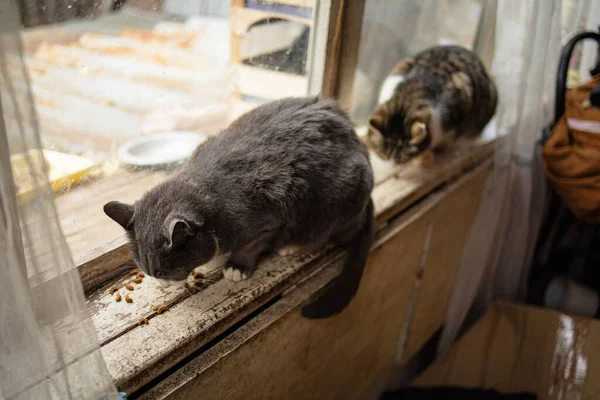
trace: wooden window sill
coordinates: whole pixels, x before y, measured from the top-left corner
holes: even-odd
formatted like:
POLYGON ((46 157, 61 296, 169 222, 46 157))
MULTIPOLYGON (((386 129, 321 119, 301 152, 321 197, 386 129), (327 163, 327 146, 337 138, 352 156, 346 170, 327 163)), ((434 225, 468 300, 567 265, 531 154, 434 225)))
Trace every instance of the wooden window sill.
MULTIPOLYGON (((119 239, 111 244, 114 248, 100 258, 88 260, 80 266, 80 271, 96 276, 92 281, 97 288, 88 292, 88 302, 108 368, 119 390, 132 393, 202 347, 213 343, 218 336, 255 311, 280 295, 316 271, 322 272, 323 267, 342 253, 340 249, 324 250, 316 254, 284 258, 274 255, 265 258, 249 280, 236 283, 222 279, 219 271, 210 276, 215 282, 204 287, 199 293, 191 295, 182 287, 161 288, 148 277, 130 293, 125 288, 119 289, 122 295, 128 294, 134 299, 133 303, 115 302, 114 296, 107 293, 112 285, 121 285, 131 278, 125 275, 110 279, 99 286, 103 271, 116 271, 117 264, 129 261, 124 240, 119 239), (169 305, 169 311, 159 315, 152 310, 152 306, 169 305), (138 326, 138 321, 144 317, 149 319, 149 325, 138 326)), ((457 156, 449 155, 438 160, 434 167, 425 169, 413 163, 403 166, 395 166, 372 156, 372 162, 376 177, 376 187, 373 193, 379 240, 385 240, 385 228, 389 221, 435 189, 455 179, 489 159, 494 149, 494 141, 482 142, 469 151, 457 156)))

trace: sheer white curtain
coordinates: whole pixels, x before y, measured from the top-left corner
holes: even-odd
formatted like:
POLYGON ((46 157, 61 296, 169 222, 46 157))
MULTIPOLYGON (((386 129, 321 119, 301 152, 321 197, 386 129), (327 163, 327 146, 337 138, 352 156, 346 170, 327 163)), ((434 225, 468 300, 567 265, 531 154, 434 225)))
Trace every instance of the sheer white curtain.
MULTIPOLYGON (((495 17, 495 24, 489 24, 496 32, 485 32, 486 27, 482 27, 480 34, 493 40, 494 49, 492 70, 498 87, 500 100, 495 119, 495 131, 506 138, 497 142, 494 169, 487 182, 462 260, 462 265, 450 304, 439 348, 441 354, 445 353, 455 339, 473 303, 477 312, 482 312, 495 298, 524 299, 533 249, 542 220, 546 190, 544 174, 540 164, 538 138, 543 129, 551 122, 557 64, 561 43, 561 21, 574 19, 561 15, 563 8, 562 0, 503 0, 487 2, 488 12, 495 17)), ((573 26, 562 30, 564 36, 572 34, 573 26)))
POLYGON ((100 351, 94 327, 87 310, 81 282, 58 223, 44 163, 34 162, 41 155, 41 146, 27 73, 24 66, 17 3, 13 0, 3 0, 0 5, 0 252, 3 262, 0 272, 0 399, 119 399, 100 351), (18 204, 10 154, 25 154, 29 177, 41 187, 33 200, 22 206, 18 204))

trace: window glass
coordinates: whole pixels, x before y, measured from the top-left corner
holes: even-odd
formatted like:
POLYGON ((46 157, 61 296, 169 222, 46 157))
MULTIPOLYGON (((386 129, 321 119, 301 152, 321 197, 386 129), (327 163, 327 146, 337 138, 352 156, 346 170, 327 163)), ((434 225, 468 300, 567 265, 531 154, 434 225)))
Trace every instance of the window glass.
MULTIPOLYGON (((180 160, 207 137, 217 134, 240 114, 266 101, 287 96, 306 95, 310 69, 307 63, 316 4, 311 0, 15 0, 19 4, 22 22, 22 39, 47 167, 52 181, 61 225, 76 263, 108 249, 123 234, 122 228, 103 214, 103 205, 110 200, 133 202, 170 174, 180 160)), ((22 202, 33 189, 25 178, 18 182, 22 202)), ((27 91, 27 82, 14 82, 15 90, 27 91)))
POLYGON ((403 0, 397 1, 375 0, 366 0, 359 52, 359 58, 355 77, 351 113, 358 126, 365 124, 370 114, 375 108, 382 83, 395 64, 404 58, 437 44, 458 44, 472 49, 484 0, 403 0))

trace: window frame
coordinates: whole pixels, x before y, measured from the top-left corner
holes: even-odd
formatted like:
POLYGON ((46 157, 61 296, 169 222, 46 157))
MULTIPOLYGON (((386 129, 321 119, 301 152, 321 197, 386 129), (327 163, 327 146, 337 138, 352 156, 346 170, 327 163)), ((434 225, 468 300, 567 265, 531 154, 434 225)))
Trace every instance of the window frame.
MULTIPOLYGON (((109 369, 119 389, 129 392, 134 392, 172 367, 189 357, 192 351, 200 351, 206 346, 211 346, 223 334, 279 296, 284 295, 309 276, 321 275, 324 285, 336 275, 324 273, 324 268, 335 261, 342 251, 338 249, 333 252, 323 252, 313 257, 300 260, 288 260, 276 267, 271 259, 267 267, 285 271, 278 280, 267 278, 253 282, 263 292, 244 298, 233 312, 225 315, 222 305, 201 309, 211 324, 205 331, 190 333, 185 341, 161 352, 153 348, 152 356, 140 351, 138 357, 122 360, 132 353, 131 346, 136 345, 145 346, 139 336, 148 334, 160 326, 160 320, 152 321, 150 327, 121 329, 118 334, 103 341, 102 351, 109 369)), ((362 32, 365 0, 320 0, 316 12, 313 33, 326 28, 326 35, 312 35, 309 50, 309 94, 320 93, 323 97, 337 99, 346 110, 350 106, 362 32)), ((383 242, 393 233, 385 230, 397 217, 435 189, 460 176, 465 172, 489 160, 493 151, 494 143, 489 143, 470 154, 442 165, 440 171, 422 171, 415 165, 405 168, 373 160, 374 169, 380 168, 380 185, 375 188, 373 195, 377 210, 377 228, 380 234, 379 243, 383 242)), ((132 264, 126 236, 122 235, 114 240, 94 249, 78 262, 77 266, 86 292, 106 295, 106 291, 101 289, 121 276, 124 268, 132 264)), ((191 296, 180 300, 176 305, 198 303, 201 296, 191 296)), ((164 315, 167 321, 176 321, 178 309, 164 315)), ((244 0, 231 0, 234 5, 244 0)))
MULTIPOLYGON (((352 97, 353 83, 358 59, 363 20, 364 9, 366 0, 315 0, 316 4, 307 62, 309 66, 309 75, 308 94, 313 95, 319 94, 325 98, 336 99, 344 109, 349 109, 352 97), (327 34, 319 35, 315 32, 324 32, 327 34)), ((77 268, 80 274, 85 292, 89 292, 118 275, 122 267, 133 262, 128 250, 127 236, 123 234, 115 239, 94 248, 77 262, 77 268)), ((246 0, 231 0, 231 6, 243 6, 246 0)))

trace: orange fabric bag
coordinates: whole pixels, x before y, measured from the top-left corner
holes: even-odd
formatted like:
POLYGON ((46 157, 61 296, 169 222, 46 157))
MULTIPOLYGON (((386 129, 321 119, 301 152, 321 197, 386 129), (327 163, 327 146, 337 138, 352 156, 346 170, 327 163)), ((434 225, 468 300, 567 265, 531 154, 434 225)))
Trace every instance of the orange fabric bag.
POLYGON ((592 80, 580 86, 567 90, 565 101, 565 113, 554 127, 551 135, 545 143, 542 154, 545 171, 553 187, 566 206, 581 220, 590 223, 600 223, 600 109, 590 105, 589 100, 591 91, 600 83, 600 75, 596 75, 592 80))

